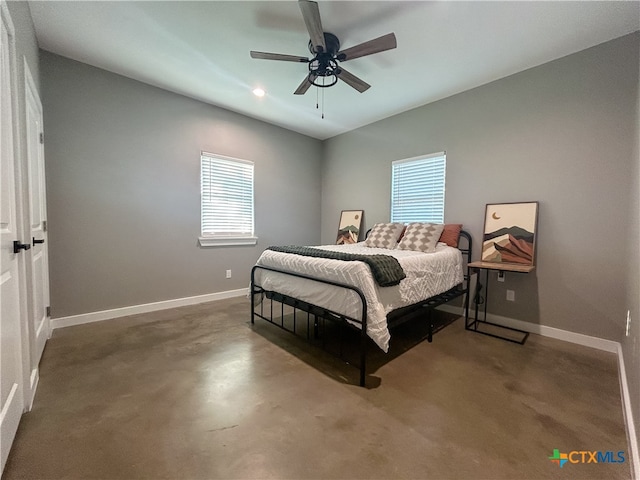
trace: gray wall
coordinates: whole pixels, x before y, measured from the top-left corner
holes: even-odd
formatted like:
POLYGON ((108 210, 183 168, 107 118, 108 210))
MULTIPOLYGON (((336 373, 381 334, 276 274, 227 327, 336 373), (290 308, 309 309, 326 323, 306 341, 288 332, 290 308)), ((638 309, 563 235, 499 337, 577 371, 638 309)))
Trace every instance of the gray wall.
POLYGON ((48 201, 52 317, 59 317, 248 287, 250 269, 263 249, 270 244, 316 244, 320 238, 320 192, 321 145, 320 141, 43 51, 41 57, 48 201), (199 248, 197 241, 200 231, 200 150, 255 161, 256 247, 199 248), (233 270, 233 279, 224 279, 226 269, 233 270))
MULTIPOLYGON (((624 338, 621 342, 631 403, 638 444, 640 444, 640 83, 636 90, 636 125, 634 143, 634 149, 632 169, 630 173, 630 179, 632 186, 629 221, 628 249, 629 261, 627 265, 627 294, 626 305, 630 312, 631 318, 630 335, 624 338)), ((640 477, 640 472, 635 472, 636 477, 640 477)))
POLYGON ((637 127, 635 100, 638 81, 639 33, 636 33, 335 137, 325 142, 322 187, 322 242, 333 241, 340 209, 365 209, 366 228, 379 221, 389 221, 390 161, 440 151, 447 151, 446 222, 463 224, 475 239, 475 259, 479 258, 485 204, 536 200, 540 202, 537 244, 537 269, 530 275, 508 274, 504 285, 491 281, 490 313, 612 340, 621 341, 628 307, 625 292, 628 242, 627 233, 633 164, 633 138, 637 127), (506 288, 516 290, 516 302, 504 301, 506 288))

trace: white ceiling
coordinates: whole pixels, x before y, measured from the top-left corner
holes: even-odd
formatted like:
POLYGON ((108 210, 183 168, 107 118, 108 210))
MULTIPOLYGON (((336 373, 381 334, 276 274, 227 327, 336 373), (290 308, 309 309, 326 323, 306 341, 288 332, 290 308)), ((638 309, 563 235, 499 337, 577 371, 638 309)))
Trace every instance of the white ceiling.
POLYGON ((338 35, 343 49, 395 31, 398 48, 353 60, 345 64, 348 70, 373 86, 362 94, 342 82, 324 91, 324 120, 316 108, 317 89, 312 87, 304 96, 292 94, 308 71, 306 64, 251 59, 250 49, 310 57, 307 45, 309 38, 296 1, 118 1, 29 1, 39 45, 42 49, 320 139, 324 139, 584 49, 640 29, 640 1, 611 2, 573 1, 569 2, 337 1, 318 1, 324 30, 338 35), (251 92, 256 85, 266 89, 266 96, 258 99, 251 92))

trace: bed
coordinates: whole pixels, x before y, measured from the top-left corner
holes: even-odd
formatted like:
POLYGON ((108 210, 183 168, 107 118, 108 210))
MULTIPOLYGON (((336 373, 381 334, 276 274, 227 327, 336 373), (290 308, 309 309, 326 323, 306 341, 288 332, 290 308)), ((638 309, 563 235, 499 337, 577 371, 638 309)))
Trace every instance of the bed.
MULTIPOLYGON (((263 252, 251 272, 250 294, 251 300, 251 324, 258 317, 296 334, 299 311, 306 313, 306 322, 313 321, 314 336, 318 335, 319 319, 343 323, 360 332, 360 385, 365 386, 366 370, 366 353, 370 340, 384 352, 388 351, 392 328, 415 316, 418 310, 429 324, 427 339, 432 342, 431 310, 462 295, 466 325, 469 314, 469 274, 467 264, 471 262, 472 242, 469 234, 454 224, 452 229, 432 224, 411 224, 407 226, 391 223, 375 225, 368 233, 365 241, 353 244, 306 247, 271 247, 263 252), (293 321, 284 325, 284 305, 291 311, 293 321), (382 276, 373 259, 384 260, 382 276), (393 273, 385 276, 387 266, 393 267, 393 273), (445 238, 446 229, 451 236, 445 238), (425 228, 434 230, 425 233, 425 228)), ((307 338, 311 329, 307 328, 307 338)))

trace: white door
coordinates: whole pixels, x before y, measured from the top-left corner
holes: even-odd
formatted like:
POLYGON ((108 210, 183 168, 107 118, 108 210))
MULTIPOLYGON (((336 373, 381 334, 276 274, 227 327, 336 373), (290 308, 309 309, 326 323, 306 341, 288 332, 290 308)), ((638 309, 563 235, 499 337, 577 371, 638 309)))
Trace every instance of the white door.
POLYGON ((0 76, 0 408, 0 434, 1 469, 3 469, 23 411, 22 343, 23 335, 21 320, 24 310, 23 306, 25 250, 20 249, 14 254, 14 241, 18 239, 18 246, 28 244, 19 236, 20 230, 18 219, 17 197, 19 185, 16 181, 16 172, 17 158, 13 139, 16 114, 12 100, 12 92, 15 92, 15 62, 13 36, 13 29, 5 3, 0 3, 0 76))
POLYGON ((28 170, 30 235, 28 240, 31 245, 31 272, 30 276, 31 296, 31 316, 33 336, 31 340, 31 353, 30 387, 33 395, 37 381, 38 365, 46 342, 50 335, 50 325, 48 312, 49 300, 48 266, 46 220, 46 199, 45 190, 42 106, 26 60, 24 64, 25 77, 26 126, 27 136, 27 160, 28 170))

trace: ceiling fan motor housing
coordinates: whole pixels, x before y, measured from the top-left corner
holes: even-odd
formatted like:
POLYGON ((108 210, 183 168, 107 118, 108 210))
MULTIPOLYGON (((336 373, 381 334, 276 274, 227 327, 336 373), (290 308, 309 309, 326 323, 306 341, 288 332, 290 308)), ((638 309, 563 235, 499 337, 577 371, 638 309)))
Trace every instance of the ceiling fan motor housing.
POLYGON ((322 54, 326 54, 332 57, 336 55, 340 48, 340 43, 337 37, 333 33, 323 32, 324 37, 326 49, 322 52, 315 51, 314 47, 311 40, 309 41, 308 46, 310 53, 314 55, 322 54))

